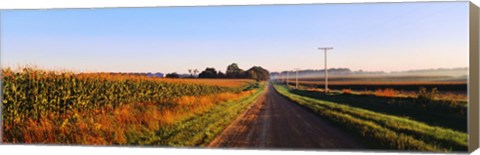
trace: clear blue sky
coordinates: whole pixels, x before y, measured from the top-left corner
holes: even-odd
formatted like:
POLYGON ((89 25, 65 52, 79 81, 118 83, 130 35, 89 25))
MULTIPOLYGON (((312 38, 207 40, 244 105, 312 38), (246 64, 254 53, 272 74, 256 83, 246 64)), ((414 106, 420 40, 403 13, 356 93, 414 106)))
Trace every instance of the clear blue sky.
POLYGON ((186 73, 188 68, 197 68, 201 70, 211 66, 224 71, 229 64, 236 62, 242 69, 247 69, 254 65, 261 66, 271 71, 288 70, 293 68, 310 69, 323 69, 323 53, 316 48, 320 46, 333 46, 335 49, 329 53, 329 67, 346 67, 353 70, 380 71, 396 71, 414 69, 468 67, 468 2, 438 2, 436 3, 397 3, 351 4, 289 5, 257 6, 189 7, 138 8, 84 9, 32 10, 11 10, 1 11, 1 62, 3 66, 36 65, 43 68, 67 69, 80 71, 163 72, 173 72, 186 73))

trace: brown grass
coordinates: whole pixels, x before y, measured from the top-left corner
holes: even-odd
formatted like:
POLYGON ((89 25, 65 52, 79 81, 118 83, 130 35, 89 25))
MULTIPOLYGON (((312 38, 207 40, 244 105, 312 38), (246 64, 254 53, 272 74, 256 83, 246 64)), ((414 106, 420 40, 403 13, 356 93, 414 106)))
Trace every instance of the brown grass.
POLYGON ((374 96, 385 97, 394 97, 398 96, 399 92, 395 90, 390 88, 385 88, 387 89, 377 89, 374 94, 376 95, 374 96))
POLYGON ((352 94, 352 90, 350 89, 343 89, 342 92, 344 94, 352 94))

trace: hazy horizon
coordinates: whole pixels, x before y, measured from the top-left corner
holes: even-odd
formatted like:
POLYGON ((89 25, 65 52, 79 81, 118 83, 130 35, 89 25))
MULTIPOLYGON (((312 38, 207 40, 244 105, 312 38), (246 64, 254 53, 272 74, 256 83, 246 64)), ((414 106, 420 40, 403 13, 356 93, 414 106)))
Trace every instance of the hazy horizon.
POLYGON ((91 72, 136 72, 187 73, 188 69, 197 69, 201 71, 208 67, 212 67, 223 72, 230 63, 237 63, 241 69, 246 70, 253 66, 260 66, 274 72, 296 68, 305 69, 323 69, 324 61, 323 51, 316 49, 321 46, 331 46, 335 48, 328 53, 328 68, 348 68, 352 70, 377 71, 391 72, 422 69, 455 68, 468 67, 468 8, 468 2, 420 2, 414 3, 325 4, 311 5, 222 6, 198 7, 121 8, 95 9, 14 10, 1 10, 1 56, 2 66, 34 65, 48 69, 62 69, 91 72))

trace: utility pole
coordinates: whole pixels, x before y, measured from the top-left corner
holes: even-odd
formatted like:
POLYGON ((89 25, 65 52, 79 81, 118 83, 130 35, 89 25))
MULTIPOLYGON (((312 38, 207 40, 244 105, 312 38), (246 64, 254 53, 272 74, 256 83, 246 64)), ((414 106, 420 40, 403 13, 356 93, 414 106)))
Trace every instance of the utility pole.
POLYGON ((298 89, 298 74, 299 68, 294 68, 296 72, 296 83, 295 88, 298 89))
POLYGON ((334 48, 332 47, 321 47, 317 49, 322 50, 324 50, 324 63, 325 71, 324 69, 325 73, 325 93, 328 93, 328 77, 327 62, 327 52, 328 50, 332 50, 334 48))

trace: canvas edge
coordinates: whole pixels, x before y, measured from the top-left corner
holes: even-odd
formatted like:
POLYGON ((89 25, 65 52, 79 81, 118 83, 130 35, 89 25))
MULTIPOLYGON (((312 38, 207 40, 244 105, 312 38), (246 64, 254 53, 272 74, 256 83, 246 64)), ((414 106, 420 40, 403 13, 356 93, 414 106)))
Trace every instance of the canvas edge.
POLYGON ((479 104, 480 100, 479 95, 479 75, 480 70, 479 57, 479 14, 478 7, 470 1, 469 4, 469 52, 470 50, 469 59, 469 68, 468 95, 468 136, 468 152, 472 152, 479 148, 479 116, 480 111, 479 104))

